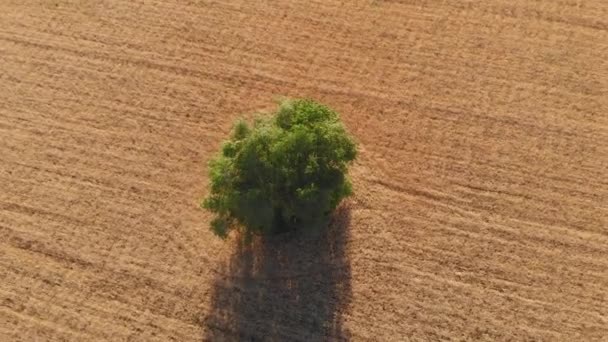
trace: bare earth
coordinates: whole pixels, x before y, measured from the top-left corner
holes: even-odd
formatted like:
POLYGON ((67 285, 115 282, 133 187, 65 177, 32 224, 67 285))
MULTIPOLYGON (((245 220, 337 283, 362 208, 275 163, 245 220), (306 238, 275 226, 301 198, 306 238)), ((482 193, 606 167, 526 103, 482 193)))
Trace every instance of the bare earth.
POLYGON ((420 0, 312 1, 26 1, 0 1, 0 341, 240 341, 343 340, 366 341, 608 341, 608 0, 558 0, 431 1, 420 0), (242 247, 234 237, 226 242, 216 239, 207 227, 211 216, 197 207, 207 190, 206 164, 238 117, 274 107, 273 98, 281 95, 313 97, 337 109, 360 145, 360 158, 351 171, 357 193, 337 213, 330 228, 320 236, 283 236, 242 247))

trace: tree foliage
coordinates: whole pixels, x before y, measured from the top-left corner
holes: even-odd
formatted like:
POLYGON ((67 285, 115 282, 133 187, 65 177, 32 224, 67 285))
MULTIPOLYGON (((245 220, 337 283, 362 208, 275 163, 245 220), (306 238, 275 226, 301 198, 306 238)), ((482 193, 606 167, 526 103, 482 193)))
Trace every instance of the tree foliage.
POLYGON ((233 229, 243 229, 247 235, 279 232, 299 227, 305 228, 312 227, 335 209, 343 198, 351 194, 352 187, 347 175, 347 168, 356 157, 356 145, 344 128, 337 113, 326 106, 309 99, 284 100, 272 117, 255 120, 252 126, 243 121, 236 122, 230 138, 224 143, 219 154, 209 164, 210 192, 201 205, 217 215, 210 225, 215 234, 223 238, 233 229))

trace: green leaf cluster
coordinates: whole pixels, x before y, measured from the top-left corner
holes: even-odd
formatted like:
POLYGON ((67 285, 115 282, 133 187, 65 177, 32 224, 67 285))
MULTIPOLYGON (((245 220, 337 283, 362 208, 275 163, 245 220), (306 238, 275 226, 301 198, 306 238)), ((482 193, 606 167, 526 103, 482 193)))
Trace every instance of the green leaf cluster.
POLYGON ((328 107, 309 99, 297 99, 282 101, 275 113, 269 118, 257 119, 252 126, 243 121, 236 122, 230 138, 223 144, 220 152, 209 164, 210 192, 201 205, 217 215, 211 224, 212 231, 220 237, 226 237, 232 229, 243 229, 248 235, 274 233, 301 227, 312 227, 335 209, 343 198, 351 194, 352 187, 347 175, 347 167, 356 159, 356 144, 346 131, 337 113, 328 107))

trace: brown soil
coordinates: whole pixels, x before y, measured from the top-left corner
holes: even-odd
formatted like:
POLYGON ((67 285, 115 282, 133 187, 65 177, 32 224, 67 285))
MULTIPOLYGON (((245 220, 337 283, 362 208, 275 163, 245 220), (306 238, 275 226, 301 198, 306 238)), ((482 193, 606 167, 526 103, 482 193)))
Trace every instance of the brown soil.
POLYGON ((607 341, 608 331, 608 2, 604 0, 384 1, 248 1, 7 1, 0 3, 0 341, 121 340, 157 341, 316 340, 396 341, 413 340, 607 341), (221 242, 208 229, 210 215, 198 209, 198 200, 207 192, 205 166, 237 116, 273 107, 273 96, 311 96, 337 109, 360 144, 360 157, 352 171, 356 194, 335 216, 330 229, 319 236, 282 236, 241 247, 235 238, 221 242))

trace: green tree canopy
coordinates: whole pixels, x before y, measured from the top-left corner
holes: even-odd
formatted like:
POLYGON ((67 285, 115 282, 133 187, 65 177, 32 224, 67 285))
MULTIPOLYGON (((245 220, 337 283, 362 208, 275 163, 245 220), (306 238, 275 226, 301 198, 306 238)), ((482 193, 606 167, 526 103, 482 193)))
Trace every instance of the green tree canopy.
POLYGON ((201 205, 217 215, 211 224, 212 229, 219 237, 225 237, 233 229, 243 229, 248 234, 259 234, 279 232, 299 227, 305 228, 314 226, 335 209, 343 198, 351 194, 352 187, 347 175, 347 168, 356 157, 356 146, 353 140, 346 132, 336 112, 326 106, 309 99, 284 100, 272 117, 256 120, 251 127, 242 120, 235 124, 230 139, 223 144, 221 151, 209 164, 210 192, 201 205))

